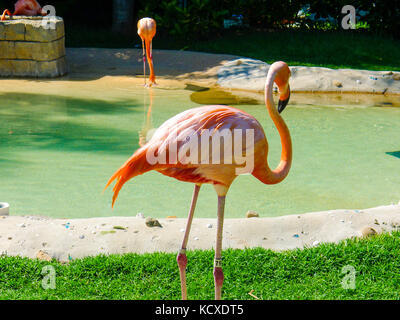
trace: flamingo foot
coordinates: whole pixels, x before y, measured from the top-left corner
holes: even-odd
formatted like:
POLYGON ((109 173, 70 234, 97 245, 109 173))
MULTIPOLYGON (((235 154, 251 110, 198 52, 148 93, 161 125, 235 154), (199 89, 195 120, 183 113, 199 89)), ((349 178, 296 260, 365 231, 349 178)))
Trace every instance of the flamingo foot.
POLYGON ((186 253, 185 255, 184 250, 180 250, 182 251, 177 255, 177 261, 180 273, 181 287, 182 300, 187 300, 187 296, 186 279, 186 274, 187 258, 186 253))
POLYGON ((214 271, 213 276, 214 274, 215 290, 215 300, 219 300, 221 299, 221 295, 222 287, 224 279, 224 275, 223 272, 222 267, 214 267, 214 271))

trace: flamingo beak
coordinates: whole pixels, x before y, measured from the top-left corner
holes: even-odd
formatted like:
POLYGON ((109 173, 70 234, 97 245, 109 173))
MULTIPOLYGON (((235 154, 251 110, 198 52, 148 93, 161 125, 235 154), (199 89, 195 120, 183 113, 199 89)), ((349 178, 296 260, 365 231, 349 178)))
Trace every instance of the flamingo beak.
POLYGON ((287 98, 288 99, 283 100, 279 100, 278 103, 278 112, 280 113, 284 110, 288 103, 290 98, 290 88, 287 90, 289 90, 289 94, 287 98))

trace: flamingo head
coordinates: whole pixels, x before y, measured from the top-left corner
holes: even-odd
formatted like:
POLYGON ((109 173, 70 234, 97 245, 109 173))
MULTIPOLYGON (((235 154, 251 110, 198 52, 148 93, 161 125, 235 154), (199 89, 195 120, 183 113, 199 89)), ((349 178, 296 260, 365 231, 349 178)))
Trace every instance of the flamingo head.
POLYGON ((275 68, 277 73, 275 78, 275 82, 279 89, 279 96, 280 94, 278 105, 278 112, 280 113, 284 110, 288 103, 290 98, 290 92, 289 79, 291 75, 290 69, 286 63, 282 61, 278 61, 278 62, 273 63, 270 68, 275 68))
POLYGON ((146 40, 150 42, 155 35, 156 33, 156 23, 154 19, 150 18, 143 18, 138 21, 137 27, 138 29, 137 33, 140 36, 142 40, 146 40))

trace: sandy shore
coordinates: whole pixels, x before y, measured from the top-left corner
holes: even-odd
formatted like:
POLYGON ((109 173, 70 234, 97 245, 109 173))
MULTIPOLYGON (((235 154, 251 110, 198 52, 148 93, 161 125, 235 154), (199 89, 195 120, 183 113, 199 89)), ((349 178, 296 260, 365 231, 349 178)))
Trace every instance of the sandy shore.
MULTIPOLYGON (((53 258, 62 261, 100 254, 136 252, 138 253, 160 251, 165 252, 178 252, 187 219, 160 219, 161 227, 147 227, 144 219, 139 217, 118 217, 79 219, 54 219, 37 216, 0 216, 0 253, 30 257, 53 258)), ((362 236, 362 231, 372 227, 377 233, 394 231, 400 228, 400 204, 361 210, 339 210, 269 218, 225 219, 223 247, 230 248, 261 247, 276 250, 283 250, 317 245, 324 242, 335 242, 355 236, 362 236)), ((269 66, 261 61, 228 55, 218 55, 179 51, 154 50, 155 67, 158 85, 162 88, 185 88, 189 86, 198 86, 216 89, 237 90, 238 97, 260 100, 264 97, 258 93, 263 89, 266 74, 269 66)), ((94 89, 100 90, 112 81, 127 81, 133 84, 143 84, 141 49, 77 49, 67 48, 67 57, 70 70, 69 74, 63 78, 46 81, 58 85, 68 84, 74 92, 78 89, 80 81, 92 81, 94 89)), ((290 84, 293 92, 379 93, 378 97, 391 96, 397 99, 400 92, 400 72, 377 72, 357 70, 335 70, 324 68, 310 68, 293 66, 291 70, 293 75, 290 84)), ((194 219, 189 245, 189 249, 213 249, 215 240, 216 228, 216 219, 194 219)), ((12 92, 20 90, 21 80, 9 80, 1 80, 2 87, 12 92)), ((29 84, 26 90, 40 90, 40 81, 22 80, 29 84)), ((293 99, 312 101, 313 95, 305 97, 293 95, 293 99)), ((198 99, 207 99, 202 94, 198 99)))
MULTIPOLYGON (((178 252, 182 239, 187 219, 158 219, 162 227, 148 227, 143 217, 116 217, 77 219, 55 219, 37 216, 0 216, 0 253, 34 258, 39 257, 43 259, 52 258, 63 261, 100 254, 159 252, 178 252)), ((361 237, 367 228, 373 228, 378 233, 400 230, 400 204, 361 210, 338 210, 268 218, 260 218, 226 219, 224 225, 223 248, 242 248, 261 247, 279 251, 283 250, 315 246, 325 242, 334 242, 353 237, 361 237)), ((216 234, 216 219, 194 219, 189 242, 188 249, 214 249, 216 234)))
MULTIPOLYGON (((156 74, 161 86, 177 85, 176 81, 186 84, 190 83, 210 87, 251 91, 263 91, 269 65, 261 61, 232 55, 212 54, 186 51, 164 50, 154 50, 153 54, 156 74)), ((308 92, 312 93, 323 92, 352 93, 400 94, 400 72, 355 70, 349 69, 333 69, 318 67, 290 66, 292 74, 290 82, 292 92, 308 92)), ((139 83, 143 82, 142 76, 143 68, 142 53, 141 49, 108 49, 86 48, 67 48, 67 60, 70 72, 67 77, 74 78, 80 78, 97 79, 103 76, 135 76, 139 83)))

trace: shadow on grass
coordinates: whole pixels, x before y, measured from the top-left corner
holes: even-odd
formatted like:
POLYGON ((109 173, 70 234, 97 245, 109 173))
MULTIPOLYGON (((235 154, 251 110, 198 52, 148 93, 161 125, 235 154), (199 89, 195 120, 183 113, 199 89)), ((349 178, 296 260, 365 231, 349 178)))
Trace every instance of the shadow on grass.
MULTIPOLYGON (((114 102, 92 99, 85 99, 71 98, 53 95, 16 93, 0 94, 0 114, 3 124, 0 128, 0 149, 3 153, 18 148, 58 150, 71 152, 80 151, 123 154, 130 153, 138 147, 138 131, 139 125, 134 122, 135 116, 143 106, 134 100, 123 100, 114 102), (119 128, 120 121, 128 121, 132 118, 132 130, 119 128)), ((3 165, 8 159, 2 159, 3 165)))
POLYGON ((400 159, 400 151, 395 151, 391 152, 386 152, 386 154, 396 157, 400 159))

